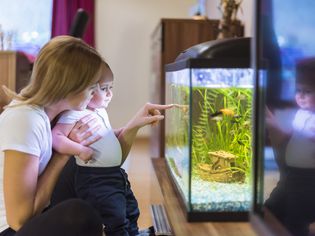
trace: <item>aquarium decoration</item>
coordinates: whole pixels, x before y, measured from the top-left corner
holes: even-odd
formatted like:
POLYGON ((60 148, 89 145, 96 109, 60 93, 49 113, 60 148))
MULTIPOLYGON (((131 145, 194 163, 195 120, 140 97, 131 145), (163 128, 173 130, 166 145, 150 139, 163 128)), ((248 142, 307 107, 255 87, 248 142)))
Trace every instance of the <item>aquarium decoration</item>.
POLYGON ((180 54, 174 63, 166 65, 166 102, 175 104, 175 108, 166 111, 165 127, 166 131, 166 147, 165 154, 167 166, 175 187, 180 194, 188 221, 240 221, 247 220, 252 201, 251 179, 252 149, 253 71, 250 67, 249 53, 250 43, 250 38, 216 40, 197 45, 180 54))

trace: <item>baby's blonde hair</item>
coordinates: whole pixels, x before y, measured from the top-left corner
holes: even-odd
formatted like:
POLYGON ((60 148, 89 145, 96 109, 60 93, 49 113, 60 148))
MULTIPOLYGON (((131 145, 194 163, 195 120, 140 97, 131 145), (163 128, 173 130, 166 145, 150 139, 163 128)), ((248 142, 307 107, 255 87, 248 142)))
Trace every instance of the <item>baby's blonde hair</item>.
POLYGON ((49 41, 41 50, 35 62, 29 84, 16 96, 17 99, 22 101, 22 103, 43 106, 54 104, 65 98, 69 95, 81 92, 93 84, 98 82, 101 74, 101 69, 104 65, 105 62, 96 50, 88 45, 80 39, 69 36, 57 36, 49 41))

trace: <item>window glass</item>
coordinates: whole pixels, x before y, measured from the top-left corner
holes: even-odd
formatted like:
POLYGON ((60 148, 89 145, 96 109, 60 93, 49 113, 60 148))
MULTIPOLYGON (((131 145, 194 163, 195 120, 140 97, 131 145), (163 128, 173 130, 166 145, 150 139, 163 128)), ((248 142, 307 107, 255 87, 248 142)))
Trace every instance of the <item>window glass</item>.
POLYGON ((0 0, 0 20, 1 30, 3 33, 3 38, 2 49, 7 50, 20 50, 32 55, 36 55, 41 47, 50 39, 51 35, 52 7, 52 0, 29 0, 25 1, 19 0, 0 0))
POLYGON ((315 32, 314 27, 315 17, 314 10, 315 0, 306 0, 297 2, 296 0, 256 0, 256 12, 257 16, 255 24, 253 63, 255 67, 257 88, 256 92, 255 139, 255 157, 254 206, 253 210, 260 218, 253 218, 253 222, 259 219, 265 224, 259 224, 259 235, 289 235, 300 236, 315 235, 315 144, 315 42, 315 32))

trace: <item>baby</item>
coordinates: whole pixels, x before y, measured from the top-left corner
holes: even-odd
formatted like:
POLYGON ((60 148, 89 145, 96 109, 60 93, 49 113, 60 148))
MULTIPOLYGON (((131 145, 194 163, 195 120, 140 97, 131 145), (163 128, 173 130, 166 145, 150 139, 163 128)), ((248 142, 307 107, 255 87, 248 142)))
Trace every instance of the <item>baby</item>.
POLYGON ((315 58, 310 58, 299 61, 296 66, 296 92, 295 99, 298 106, 298 110, 295 115, 294 119, 292 123, 292 134, 286 149, 286 162, 288 166, 298 167, 303 168, 315 168, 315 98, 315 58))
POLYGON ((309 225, 315 221, 315 58, 308 58, 299 61, 296 65, 296 92, 295 99, 298 109, 292 122, 292 131, 286 131, 282 130, 272 114, 267 108, 266 113, 266 123, 269 132, 272 132, 272 137, 277 137, 270 141, 277 141, 272 143, 279 157, 277 159, 281 159, 282 167, 279 166, 280 174, 280 180, 268 199, 265 203, 266 206, 289 231, 292 235, 305 236, 309 234, 309 225))
POLYGON ((73 155, 75 155, 77 167, 78 166, 75 178, 75 186, 76 194, 81 198, 86 200, 98 210, 103 220, 105 235, 139 235, 137 222, 139 215, 139 210, 137 201, 131 189, 128 177, 124 170, 120 167, 123 161, 122 154, 122 150, 118 139, 119 131, 114 131, 110 125, 106 109, 113 96, 113 74, 109 66, 106 64, 103 69, 103 74, 102 79, 95 90, 93 97, 87 106, 87 109, 79 111, 67 111, 62 115, 53 129, 53 146, 56 151, 73 155), (88 147, 70 140, 68 136, 75 123, 83 117, 92 113, 97 121, 101 124, 101 128, 97 132, 102 138, 88 147))

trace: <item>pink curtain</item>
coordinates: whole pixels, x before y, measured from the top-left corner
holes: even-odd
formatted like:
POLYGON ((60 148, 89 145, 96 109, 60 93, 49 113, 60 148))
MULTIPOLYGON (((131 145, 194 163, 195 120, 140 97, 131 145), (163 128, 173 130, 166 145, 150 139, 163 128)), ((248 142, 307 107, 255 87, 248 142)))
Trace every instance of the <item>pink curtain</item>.
POLYGON ((89 20, 86 29, 83 39, 85 42, 94 47, 95 46, 94 31, 94 27, 95 5, 95 0, 53 0, 52 28, 52 37, 60 35, 67 35, 69 32, 71 24, 77 11, 77 9, 82 8, 87 11, 89 16, 89 20))

